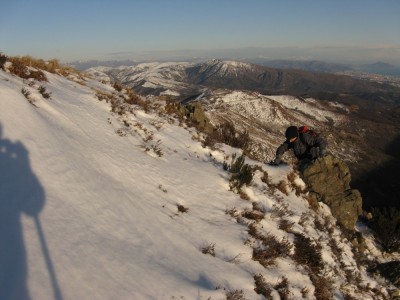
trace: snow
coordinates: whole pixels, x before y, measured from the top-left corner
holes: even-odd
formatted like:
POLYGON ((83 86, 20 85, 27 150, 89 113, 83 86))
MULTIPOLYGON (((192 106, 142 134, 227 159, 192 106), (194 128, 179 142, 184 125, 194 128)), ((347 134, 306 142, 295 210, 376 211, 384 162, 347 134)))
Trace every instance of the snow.
MULTIPOLYGON (((83 85, 46 72, 49 82, 41 83, 51 94, 51 99, 45 101, 37 91, 38 82, 31 84, 0 70, 0 196, 9 201, 33 202, 24 211, 20 203, 4 207, 18 217, 1 230, 1 239, 6 245, 10 234, 24 241, 2 254, 13 259, 9 268, 0 271, 20 270, 19 281, 10 279, 11 284, 26 285, 32 299, 184 299, 224 299, 227 291, 243 290, 247 299, 265 299, 254 291, 254 274, 262 274, 270 283, 275 283, 283 276, 287 276, 294 298, 300 298, 303 287, 314 289, 308 276, 297 267, 290 257, 279 258, 274 266, 267 270, 251 258, 253 249, 245 242, 250 239, 247 220, 239 221, 225 212, 234 208, 239 212, 252 209, 252 202, 257 203, 268 213, 258 225, 261 231, 294 240, 292 235, 278 228, 278 220, 270 215, 275 205, 285 205, 294 213, 289 219, 297 222, 304 213, 316 218, 305 199, 291 191, 286 195, 280 191, 272 192, 261 180, 261 172, 256 173, 253 184, 244 189, 251 201, 243 200, 229 189, 229 175, 222 167, 223 160, 240 150, 221 145, 213 150, 202 147, 194 130, 180 126, 167 117, 159 116, 158 112, 146 113, 137 107, 133 113, 120 116, 110 112, 110 103, 97 101, 93 88, 113 92, 112 87, 88 78, 83 85), (29 103, 21 93, 21 87, 29 88, 35 106, 29 103), (211 245, 215 246, 215 257, 201 253, 203 249, 211 245), (188 208, 187 212, 178 212, 178 205, 188 208), (26 263, 28 274, 23 270, 26 263), (123 137, 116 132, 124 132, 123 137)), ((263 165, 258 162, 246 159, 247 163, 261 165, 274 184, 287 180, 287 174, 293 170, 290 166, 278 168, 263 165)), ((295 229, 316 239, 329 237, 318 231, 310 223, 303 226, 296 224, 295 229)), ((348 250, 344 253, 345 264, 354 267, 354 260, 348 246, 338 239, 338 243, 348 250)), ((334 265, 336 259, 325 245, 323 255, 328 265, 334 265)), ((300 178, 296 178, 295 184, 305 188, 300 178)), ((329 209, 322 206, 321 210, 329 217, 329 209)), ((372 279, 363 274, 366 281, 376 285, 372 279)), ((0 219, 6 219, 5 211, 1 211, 0 219)), ((240 95, 231 95, 232 101, 240 95)))
POLYGON ((338 116, 338 114, 331 112, 326 109, 322 109, 318 106, 318 102, 314 99, 310 98, 303 100, 303 101, 296 97, 290 96, 269 96, 269 98, 281 104, 287 108, 300 111, 310 116, 313 116, 316 120, 324 122, 329 121, 329 118, 337 121, 341 121, 342 117, 338 116))
POLYGON ((337 124, 343 121, 343 117, 337 113, 329 111, 321 106, 313 99, 300 100, 299 98, 291 96, 265 96, 255 92, 237 91, 232 91, 228 92, 216 92, 214 96, 216 105, 210 105, 211 110, 214 106, 223 105, 234 111, 240 112, 240 114, 251 119, 261 120, 266 123, 270 123, 276 125, 286 126, 293 122, 293 119, 297 119, 298 124, 311 124, 312 120, 326 123, 332 121, 337 124), (289 117, 288 112, 291 112, 292 116, 289 117))

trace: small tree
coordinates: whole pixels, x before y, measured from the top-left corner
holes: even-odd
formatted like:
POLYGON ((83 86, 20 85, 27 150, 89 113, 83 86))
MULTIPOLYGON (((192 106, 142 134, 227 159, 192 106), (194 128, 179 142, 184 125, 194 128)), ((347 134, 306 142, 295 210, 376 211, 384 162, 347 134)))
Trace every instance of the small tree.
POLYGON ((250 165, 246 164, 245 163, 245 157, 243 154, 236 159, 236 154, 235 154, 233 155, 232 156, 232 160, 230 165, 224 164, 224 169, 228 170, 232 175, 231 176, 229 182, 230 180, 230 185, 231 189, 235 189, 239 191, 243 185, 248 185, 252 182, 253 178, 253 169, 250 165))

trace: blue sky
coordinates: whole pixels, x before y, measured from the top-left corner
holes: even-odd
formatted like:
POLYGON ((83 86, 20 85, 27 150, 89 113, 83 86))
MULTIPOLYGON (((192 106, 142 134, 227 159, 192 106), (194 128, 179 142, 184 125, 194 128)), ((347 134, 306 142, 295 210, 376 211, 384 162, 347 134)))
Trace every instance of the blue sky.
MULTIPOLYGON (((226 49, 256 47, 274 49, 278 51, 264 53, 271 58, 320 58, 330 60, 350 60, 358 57, 368 60, 379 60, 400 63, 400 1, 396 0, 292 0, 270 0, 143 0, 116 0, 112 1, 92 0, 2 0, 0 7, 0 50, 9 55, 30 55, 46 59, 57 58, 63 61, 82 59, 135 59, 135 56, 152 51, 153 56, 160 56, 165 50, 170 54, 177 50, 200 50, 200 56, 203 50, 218 50, 219 56, 226 49)), ((245 49, 240 54, 244 56, 248 55, 245 49)))

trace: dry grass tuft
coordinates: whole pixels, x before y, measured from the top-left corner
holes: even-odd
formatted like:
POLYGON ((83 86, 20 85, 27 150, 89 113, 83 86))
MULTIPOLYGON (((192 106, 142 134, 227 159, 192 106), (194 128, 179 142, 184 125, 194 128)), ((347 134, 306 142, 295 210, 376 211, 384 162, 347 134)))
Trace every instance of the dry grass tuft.
POLYGON ((315 194, 310 193, 310 194, 304 197, 307 201, 308 202, 311 209, 316 212, 319 210, 319 203, 315 194))
POLYGON ((245 295, 243 291, 244 290, 235 290, 226 293, 226 300, 246 300, 245 295))
POLYGON ((309 299, 309 295, 310 291, 308 287, 305 287, 301 290, 302 298, 307 299, 309 299))
POLYGON ((72 68, 64 65, 61 65, 58 60, 54 59, 47 61, 42 60, 44 59, 37 59, 30 56, 17 56, 13 57, 9 57, 8 59, 13 65, 9 68, 10 72, 22 78, 26 79, 31 78, 35 79, 39 81, 48 81, 43 71, 46 71, 50 73, 57 74, 64 76, 67 76, 71 74, 75 74, 80 76, 79 72, 72 68))
POLYGON ((319 244, 311 242, 313 241, 302 234, 294 233, 295 237, 295 251, 293 257, 294 261, 310 269, 313 273, 317 274, 318 272, 322 270, 323 266, 322 257, 322 248, 319 244))
POLYGON ((255 285, 255 289, 254 289, 257 294, 260 294, 264 296, 267 300, 273 299, 272 294, 272 288, 266 283, 265 278, 260 274, 256 274, 258 275, 254 275, 255 285))
POLYGON ((292 232, 292 229, 295 223, 290 221, 286 219, 281 219, 279 222, 279 229, 283 230, 289 233, 292 232))
POLYGON ((331 300, 333 296, 333 284, 331 279, 326 277, 327 276, 322 276, 311 273, 310 276, 311 281, 314 285, 315 289, 314 295, 316 299, 321 300, 331 300))
POLYGON ((292 246, 289 241, 285 238, 278 240, 274 235, 269 234, 266 236, 259 236, 259 238, 262 242, 263 247, 258 247, 253 249, 253 260, 257 261, 265 267, 269 266, 274 265, 276 258, 280 257, 289 256, 292 248, 292 246))
POLYGON ((178 212, 184 213, 188 212, 189 209, 185 207, 182 205, 178 204, 177 206, 178 210, 178 212))
POLYGON ((288 181, 289 182, 292 189, 293 190, 294 190, 297 196, 301 195, 303 191, 301 187, 296 184, 297 175, 295 171, 292 171, 287 175, 288 181))
POLYGON ((279 218, 290 217, 294 215, 294 213, 289 209, 289 205, 285 203, 280 204, 282 205, 278 205, 274 204, 271 211, 271 217, 274 218, 279 218))
POLYGON ((51 95, 51 92, 48 92, 45 87, 41 85, 41 86, 38 87, 38 90, 40 94, 41 94, 44 99, 50 99, 51 95))
POLYGON ((272 287, 277 291, 279 295, 281 300, 288 300, 291 293, 289 289, 289 284, 287 277, 283 276, 279 282, 275 285, 272 287))
POLYGON ((212 243, 208 245, 203 247, 201 250, 203 254, 208 254, 214 257, 215 257, 215 243, 212 243))
POLYGON ((287 196, 289 195, 288 186, 287 182, 286 182, 283 180, 281 180, 276 187, 277 189, 287 196))
POLYGON ((261 181, 269 186, 271 185, 271 182, 269 177, 267 171, 263 171, 263 176, 261 177, 261 181))

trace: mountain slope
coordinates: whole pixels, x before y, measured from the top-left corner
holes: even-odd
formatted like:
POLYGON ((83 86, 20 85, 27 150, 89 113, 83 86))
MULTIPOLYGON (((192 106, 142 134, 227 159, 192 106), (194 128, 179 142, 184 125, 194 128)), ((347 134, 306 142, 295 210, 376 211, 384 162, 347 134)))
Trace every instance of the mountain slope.
MULTIPOLYGON (((269 68, 257 65, 234 61, 211 60, 206 62, 194 63, 151 63, 150 78, 148 64, 142 64, 132 67, 121 67, 104 72, 115 80, 131 87, 143 95, 168 93, 177 99, 182 100, 202 93, 206 88, 210 89, 221 88, 225 89, 254 91, 264 94, 277 94, 312 97, 320 99, 360 105, 361 109, 370 112, 400 102, 400 90, 392 86, 375 83, 352 78, 347 76, 324 73, 316 73, 299 70, 279 69, 269 68)), ((93 72, 99 68, 91 68, 88 73, 93 72)))
MULTIPOLYGON (((287 279, 286 288, 295 300, 306 294, 311 300, 319 287, 302 265, 296 264, 292 256, 295 239, 294 232, 319 243, 324 264, 318 278, 331 277, 333 299, 341 299, 346 295, 362 295, 363 299, 381 299, 375 293, 387 294, 384 286, 371 277, 355 260, 350 241, 344 240, 327 207, 321 204, 317 213, 312 210, 303 194, 297 195, 286 177, 293 170, 288 166, 279 169, 261 165, 262 170, 268 172, 269 186, 262 179, 265 173, 257 170, 252 185, 244 188, 249 200, 243 200, 229 189, 229 175, 222 167, 223 160, 240 150, 221 145, 215 151, 201 146, 199 134, 193 129, 179 126, 177 121, 159 108, 146 112, 138 106, 124 103, 124 91, 118 92, 108 85, 88 79, 80 83, 46 72, 47 83, 21 79, 0 70, 1 132, 0 188, 2 199, 1 220, 8 215, 17 216, 2 228, 0 239, 8 246, 1 256, 11 263, 1 265, 1 274, 16 273, 16 277, 7 280, 10 286, 20 289, 25 285, 32 299, 172 299, 223 299, 230 293, 242 294, 247 299, 265 299, 255 291, 255 277, 263 276, 275 299, 280 296, 276 282, 287 279), (270 236, 280 241, 286 241, 292 250, 275 259, 274 263, 266 268, 253 259, 255 249, 263 246, 256 236, 270 236), (121 111, 111 107, 116 103, 100 102, 97 97, 100 92, 120 102, 121 111), (283 210, 286 221, 293 222, 293 232, 283 230, 279 215, 283 210), (51 99, 45 100, 37 90, 41 84, 51 93, 51 99), (315 221, 330 227, 330 233, 315 227, 315 221), (21 87, 29 91, 32 104, 21 94, 21 87), (289 186, 285 189, 271 188, 282 181, 289 186), (24 186, 36 193, 21 194, 24 186), (330 243, 334 243, 342 250, 334 252, 330 243), (256 222, 253 218, 261 213, 263 217, 256 222), (347 275, 346 270, 351 270, 352 276, 347 275)), ((370 241, 370 255, 376 259, 384 259, 370 241)), ((298 177, 295 181, 300 189, 305 186, 298 177)), ((257 166, 257 161, 246 160, 257 166)))
MULTIPOLYGON (((207 109, 217 115, 216 119, 231 120, 243 129, 257 132, 255 137, 264 147, 258 152, 269 153, 264 159, 270 159, 277 144, 281 142, 281 134, 287 126, 294 124, 300 126, 306 124, 327 135, 334 154, 349 162, 354 181, 358 188, 366 194, 365 209, 385 203, 398 207, 398 201, 389 199, 398 199, 398 193, 391 193, 386 184, 380 184, 371 194, 371 182, 390 182, 398 180, 398 174, 392 170, 381 170, 381 165, 393 165, 393 156, 386 149, 398 138, 400 114, 399 110, 400 90, 390 86, 331 74, 313 73, 297 70, 280 70, 234 61, 211 60, 199 63, 153 63, 149 69, 142 66, 105 70, 99 78, 107 77, 122 83, 126 83, 144 95, 167 95, 174 100, 181 100, 185 103, 197 99, 207 104, 207 109), (322 115, 333 110, 345 120, 339 124, 330 122, 319 122, 314 114, 322 115), (278 126, 270 120, 263 119, 262 114, 272 108, 277 114, 286 115, 284 122, 278 126), (223 93, 232 95, 236 93, 236 105, 214 103, 223 93), (282 95, 281 100, 289 94, 283 106, 279 106, 268 100, 269 95, 282 95), (308 102, 308 112, 296 112, 299 101, 308 102), (252 106, 252 111, 239 109, 252 106), (134 75, 134 80, 129 82, 130 74, 134 75), (243 95, 243 99, 237 98, 238 94, 243 95), (312 104, 308 99, 316 99, 312 104), (382 180, 382 176, 374 174, 386 174, 382 180), (275 105, 270 106, 265 104, 269 102, 275 105), (309 107, 316 106, 316 110, 309 107)), ((95 68, 90 71, 101 70, 95 68)))

